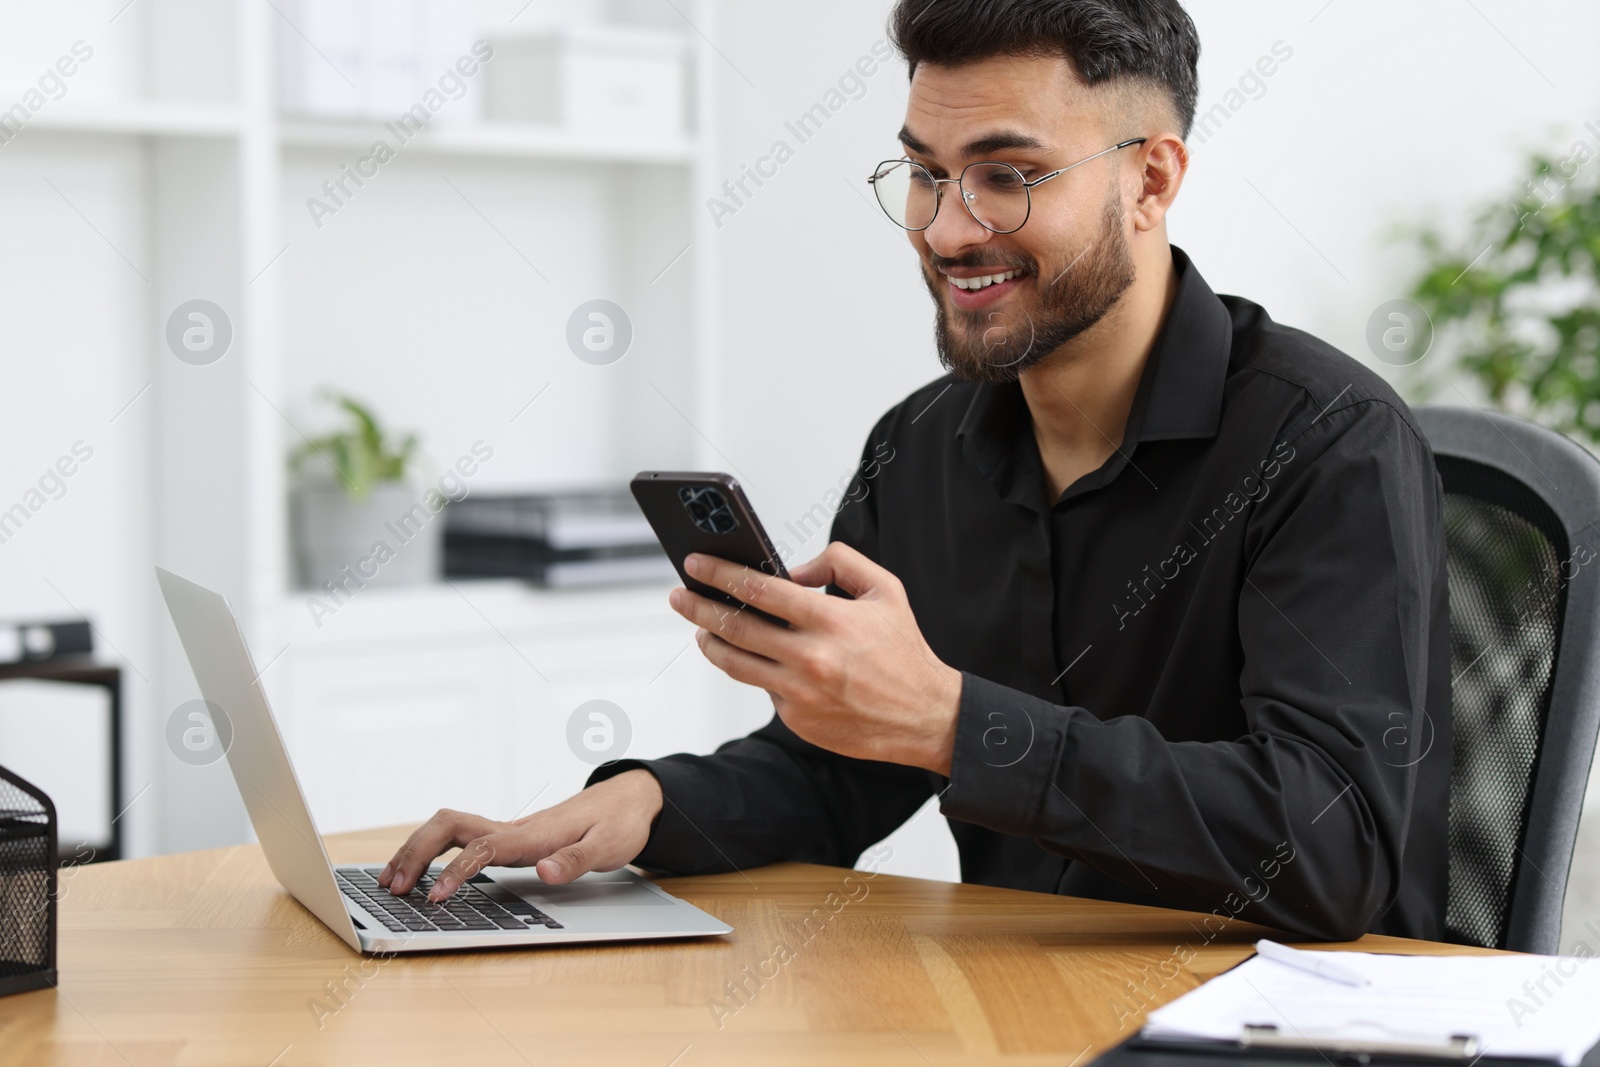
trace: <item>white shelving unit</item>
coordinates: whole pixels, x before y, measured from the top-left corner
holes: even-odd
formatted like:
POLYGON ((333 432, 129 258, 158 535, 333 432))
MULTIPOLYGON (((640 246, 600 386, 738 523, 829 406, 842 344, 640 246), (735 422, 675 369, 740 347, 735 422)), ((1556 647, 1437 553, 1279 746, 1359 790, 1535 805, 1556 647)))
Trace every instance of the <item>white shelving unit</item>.
POLYGON ((129 135, 159 137, 208 137, 238 139, 244 127, 243 112, 232 106, 134 102, 125 104, 94 107, 67 107, 61 110, 44 112, 30 121, 28 128, 34 130, 109 135, 129 135))
MULTIPOLYGON (((422 131, 407 147, 408 151, 462 157, 497 157, 535 161, 693 165, 698 149, 698 139, 689 137, 644 141, 606 137, 547 126, 505 122, 487 122, 422 131)), ((336 148, 359 151, 371 145, 375 131, 358 124, 326 122, 293 122, 281 127, 281 140, 287 146, 336 148)))
MULTIPOLYGON (((328 828, 347 828, 369 815, 374 784, 410 797, 449 789, 407 791, 407 773, 386 773, 382 758, 415 744, 425 765, 460 726, 464 743, 495 747, 502 735, 534 753, 559 743, 566 703, 613 688, 641 704, 636 736, 658 750, 707 746, 761 714, 745 692, 691 664, 665 664, 690 631, 664 609, 664 588, 554 595, 496 583, 364 591, 323 629, 308 626, 303 593, 291 589, 285 456, 302 432, 311 381, 379 393, 378 411, 405 429, 415 423, 386 407, 438 415, 431 431, 446 462, 476 403, 498 437, 493 487, 532 487, 600 476, 619 481, 641 466, 716 466, 716 241, 699 191, 716 186, 716 12, 713 0, 681 0, 670 8, 689 57, 690 120, 685 135, 643 139, 519 123, 442 119, 408 142, 382 184, 310 239, 302 203, 316 183, 370 145, 380 123, 280 116, 276 47, 302 47, 270 0, 147 0, 108 19, 104 65, 117 64, 116 93, 79 91, 35 114, 24 135, 40 152, 137 152, 142 168, 143 298, 130 314, 152 406, 146 456, 153 521, 147 558, 127 580, 151 622, 150 688, 130 703, 126 782, 154 788, 127 816, 136 854, 244 840, 249 829, 224 768, 188 769, 170 758, 160 738, 169 712, 198 693, 144 563, 158 563, 225 591, 234 603, 328 828), (566 315, 581 299, 603 296, 637 312, 635 348, 619 367, 591 368, 557 352, 566 315), (414 234, 419 259, 447 211, 452 225, 486 225, 473 255, 454 258, 442 296, 395 272, 405 256, 373 234, 414 234), (200 368, 176 360, 164 344, 165 319, 181 302, 211 299, 230 315, 234 340, 222 360, 200 368), (542 377, 562 387, 535 420, 511 418, 542 377), (373 703, 357 693, 359 681, 405 705, 385 734, 373 703), (402 315, 409 320, 367 349, 323 334, 387 329, 402 315), (449 347, 447 315, 492 326, 449 347), (560 650, 542 691, 535 676, 542 641, 560 650), (463 201, 419 201, 444 179, 463 201), (495 234, 546 281, 523 277, 495 234), (480 378, 443 389, 433 370, 480 378), (524 231, 556 236, 526 253, 524 231), (676 733, 648 716, 680 714, 676 733), (329 304, 330 277, 346 286, 329 304), (451 722, 471 705, 484 715, 451 722), (382 680, 405 676, 399 695, 382 680), (356 366, 364 381, 338 380, 356 366)), ((467 763, 443 763, 462 785, 462 800, 504 809, 536 777, 570 788, 580 767, 560 751, 499 776, 488 792, 467 763)), ((644 0, 612 0, 622 19, 649 6, 644 0)), ((396 800, 394 820, 416 817, 412 799, 396 800)))

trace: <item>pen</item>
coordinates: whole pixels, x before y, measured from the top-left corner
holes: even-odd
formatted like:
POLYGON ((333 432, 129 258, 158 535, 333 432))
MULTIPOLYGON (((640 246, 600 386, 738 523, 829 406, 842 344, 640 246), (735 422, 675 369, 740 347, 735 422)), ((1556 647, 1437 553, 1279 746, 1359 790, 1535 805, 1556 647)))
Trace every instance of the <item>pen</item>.
POLYGON ((1296 969, 1351 986, 1362 987, 1370 984, 1368 979, 1350 968, 1331 959, 1330 954, 1298 950, 1270 940, 1263 939, 1256 942, 1255 949, 1259 955, 1296 969))

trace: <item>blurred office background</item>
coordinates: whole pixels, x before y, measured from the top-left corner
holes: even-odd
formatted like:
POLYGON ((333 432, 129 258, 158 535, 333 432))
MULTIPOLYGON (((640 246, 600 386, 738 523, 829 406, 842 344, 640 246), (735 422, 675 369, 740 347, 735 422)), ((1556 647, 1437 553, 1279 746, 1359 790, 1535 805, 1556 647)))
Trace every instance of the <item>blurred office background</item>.
MULTIPOLYGON (((302 586, 290 454, 344 424, 323 389, 356 398, 393 432, 418 435, 407 486, 467 486, 477 498, 618 486, 642 467, 732 470, 792 559, 820 551, 829 512, 880 412, 938 373, 928 298, 909 247, 872 204, 864 177, 896 148, 908 88, 902 64, 883 60, 887 0, 455 0, 68 0, 0 4, 0 121, 0 345, 5 353, 0 445, 0 527, 0 617, 15 620, 89 619, 98 658, 122 669, 119 793, 101 694, 39 680, 0 685, 0 758, 53 789, 68 837, 141 855, 247 841, 251 831, 224 765, 184 747, 197 690, 155 587, 156 563, 226 592, 240 615, 323 831, 416 820, 445 805, 511 818, 579 788, 598 748, 640 755, 706 750, 767 720, 771 704, 705 665, 657 580, 550 591, 512 580, 394 581, 335 596, 302 586)), ((1465 243, 1476 210, 1515 195, 1532 149, 1561 155, 1600 130, 1599 8, 1579 0, 1189 0, 1202 36, 1201 130, 1171 231, 1218 292, 1243 294, 1375 367, 1409 395, 1484 404, 1486 388, 1441 350, 1405 368, 1368 344, 1374 310, 1410 294, 1426 265, 1420 244, 1393 231, 1426 223, 1465 243)), ((890 871, 956 879, 954 847, 932 804, 895 837, 890 871)), ((1600 850, 1591 820, 1569 895, 1569 945, 1600 912, 1600 850)), ((396 575, 425 552, 396 541, 396 575)))

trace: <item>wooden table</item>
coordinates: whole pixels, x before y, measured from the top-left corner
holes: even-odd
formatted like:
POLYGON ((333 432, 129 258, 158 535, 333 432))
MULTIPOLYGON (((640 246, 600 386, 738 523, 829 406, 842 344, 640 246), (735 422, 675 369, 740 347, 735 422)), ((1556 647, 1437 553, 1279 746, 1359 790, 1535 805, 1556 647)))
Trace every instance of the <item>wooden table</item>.
MULTIPOLYGON (((0 1064, 191 1065, 421 1064, 484 1067, 618 1063, 686 1067, 714 1064, 1081 1064, 1133 1032, 1145 1012, 1242 960, 1263 929, 1183 912, 790 864, 730 875, 665 880, 663 886, 735 927, 733 936, 693 941, 522 949, 368 958, 350 951, 276 885, 257 846, 86 866, 63 871, 59 988, 0 999, 0 1064)), ((397 828, 329 838, 335 863, 386 859, 406 832, 397 828)), ((1346 948, 1432 954, 1467 953, 1460 947, 1369 935, 1346 948)))

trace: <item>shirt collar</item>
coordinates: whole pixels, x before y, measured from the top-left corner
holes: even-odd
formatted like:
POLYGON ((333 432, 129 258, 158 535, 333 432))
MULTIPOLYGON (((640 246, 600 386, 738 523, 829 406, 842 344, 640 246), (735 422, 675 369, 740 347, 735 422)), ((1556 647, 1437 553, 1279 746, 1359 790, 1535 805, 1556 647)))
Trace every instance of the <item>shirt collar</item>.
MULTIPOLYGON (((1095 485, 1105 484, 1120 471, 1140 441, 1213 438, 1218 432, 1232 343, 1232 318, 1224 305, 1181 249, 1172 245, 1173 266, 1178 278, 1177 294, 1142 373, 1119 450, 1101 470, 1095 485)), ((1029 426, 1028 409, 1019 383, 979 383, 956 431, 969 460, 981 473, 1002 484, 1003 494, 1009 497, 1016 491, 1014 462, 1019 434, 1029 426)))

